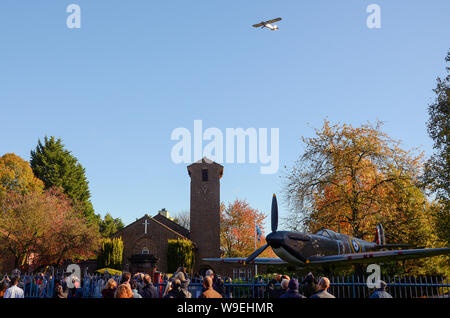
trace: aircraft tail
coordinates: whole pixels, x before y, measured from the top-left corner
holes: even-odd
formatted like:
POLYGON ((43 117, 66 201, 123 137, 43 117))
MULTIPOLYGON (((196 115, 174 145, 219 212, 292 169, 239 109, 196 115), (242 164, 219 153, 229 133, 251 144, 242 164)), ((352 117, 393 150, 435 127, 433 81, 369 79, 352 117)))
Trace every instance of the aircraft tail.
POLYGON ((383 227, 381 223, 380 223, 378 224, 377 224, 376 228, 375 243, 380 246, 382 246, 386 244, 385 240, 385 236, 383 227))

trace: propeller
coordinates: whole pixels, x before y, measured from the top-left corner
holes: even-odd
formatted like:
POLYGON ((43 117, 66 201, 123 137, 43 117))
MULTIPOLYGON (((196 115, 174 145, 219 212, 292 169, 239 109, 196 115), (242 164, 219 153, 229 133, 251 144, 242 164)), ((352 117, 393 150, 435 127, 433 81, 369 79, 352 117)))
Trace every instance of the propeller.
MULTIPOLYGON (((272 233, 276 232, 277 231, 278 223, 278 208, 276 196, 274 193, 272 200, 271 215, 271 225, 272 233)), ((265 250, 269 245, 265 244, 250 255, 245 261, 245 263, 249 263, 251 262, 265 250)))
POLYGON ((278 208, 276 196, 274 193, 272 200, 271 215, 271 226, 272 232, 276 232, 277 231, 278 223, 278 208))

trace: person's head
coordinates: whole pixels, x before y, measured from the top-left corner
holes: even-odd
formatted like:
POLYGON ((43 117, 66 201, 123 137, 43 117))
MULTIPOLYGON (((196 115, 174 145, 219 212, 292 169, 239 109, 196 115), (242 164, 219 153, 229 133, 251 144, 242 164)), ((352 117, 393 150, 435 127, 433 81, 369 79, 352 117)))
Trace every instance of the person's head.
POLYGON ((322 277, 319 282, 319 288, 323 290, 327 290, 329 288, 330 284, 330 282, 328 278, 326 277, 322 277))
POLYGON ((281 280, 286 279, 289 281, 290 279, 291 278, 287 275, 282 275, 281 278, 281 280))
POLYGON ((279 282, 282 280, 282 276, 283 275, 280 274, 276 275, 275 279, 278 283, 279 282))
POLYGON ((185 276, 183 272, 181 271, 177 273, 174 277, 174 279, 179 279, 177 280, 183 281, 185 280, 185 276))
POLYGON ((212 269, 208 269, 206 272, 205 276, 211 277, 212 278, 214 277, 214 273, 212 269))
POLYGON ((284 279, 281 281, 281 287, 283 290, 287 290, 288 289, 289 281, 290 280, 284 279))
POLYGON ((310 283, 310 284, 314 282, 314 276, 310 271, 306 276, 304 280, 305 283, 310 283))
POLYGON ((124 272, 122 275, 121 283, 129 282, 131 278, 131 273, 127 272, 124 272))
POLYGON ((293 291, 297 290, 298 291, 299 284, 297 279, 293 278, 289 281, 288 285, 288 289, 293 291))
POLYGON ((143 280, 146 285, 147 284, 151 284, 152 282, 151 276, 147 274, 143 277, 143 280))
POLYGON ((105 286, 105 289, 115 289, 117 286, 117 282, 113 279, 112 278, 108 280, 105 286))
POLYGON ((387 285, 387 283, 381 280, 379 280, 377 285, 380 286, 377 288, 384 290, 386 289, 387 285))
POLYGON ((115 293, 115 298, 133 298, 133 294, 129 284, 122 284, 118 286, 117 289, 115 293))
POLYGON ((138 284, 136 280, 132 280, 130 283, 131 289, 133 290, 137 290, 138 288, 138 284))
POLYGON ((62 294, 63 292, 63 287, 60 285, 59 284, 56 288, 57 295, 58 294, 62 294))
POLYGON ((213 282, 212 283, 212 278, 210 276, 206 276, 203 280, 203 284, 206 289, 208 289, 212 288, 213 282))
POLYGON ((17 277, 13 277, 11 280, 11 281, 10 285, 13 286, 17 285, 19 281, 19 277, 15 276, 17 277))

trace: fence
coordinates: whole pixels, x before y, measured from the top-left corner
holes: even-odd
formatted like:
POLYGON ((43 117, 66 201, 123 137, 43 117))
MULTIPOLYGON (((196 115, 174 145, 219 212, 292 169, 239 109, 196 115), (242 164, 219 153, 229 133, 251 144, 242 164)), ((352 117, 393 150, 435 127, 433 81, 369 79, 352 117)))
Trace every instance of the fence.
MULTIPOLYGON (((448 278, 434 276, 404 277, 391 277, 387 276, 382 278, 387 284, 387 291, 395 298, 409 298, 450 297, 450 286, 448 278)), ((368 298, 374 290, 367 287, 365 276, 353 276, 331 276, 329 292, 339 298, 368 298)), ((269 298, 268 287, 269 280, 265 279, 255 280, 248 281, 232 281, 228 280, 224 282, 224 286, 226 298, 269 298)), ((61 284, 63 280, 49 276, 38 276, 26 275, 21 277, 20 287, 24 288, 25 298, 46 298, 53 297, 55 288, 57 283, 61 284)), ((79 291, 83 298, 102 298, 101 291, 109 278, 112 278, 119 282, 120 276, 85 276, 81 281, 79 291)), ((191 293, 193 298, 197 298, 202 293, 202 282, 198 279, 192 279, 188 289, 191 293)), ((166 282, 155 284, 161 298, 166 286, 166 282)), ((299 278, 299 283, 303 279, 299 278)))

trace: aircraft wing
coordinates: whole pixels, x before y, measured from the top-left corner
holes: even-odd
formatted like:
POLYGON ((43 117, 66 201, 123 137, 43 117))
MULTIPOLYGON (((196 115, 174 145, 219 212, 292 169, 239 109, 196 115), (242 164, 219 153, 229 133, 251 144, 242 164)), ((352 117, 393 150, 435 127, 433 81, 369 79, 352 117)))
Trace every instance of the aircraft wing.
POLYGON ((255 27, 255 28, 264 26, 264 23, 257 23, 259 24, 254 24, 253 27, 255 27))
POLYGON ((448 248, 417 249, 381 251, 350 254, 348 254, 325 256, 316 256, 308 258, 307 263, 312 265, 316 264, 337 263, 361 263, 386 261, 410 259, 427 257, 439 255, 446 255, 450 254, 450 247, 448 248))
MULTIPOLYGON (((271 258, 261 257, 255 259, 250 263, 246 263, 249 264, 260 264, 273 265, 286 264, 288 263, 279 258, 271 258)), ((201 260, 208 261, 216 262, 231 263, 236 263, 245 264, 245 262, 246 258, 243 258, 239 257, 237 258, 204 258, 201 260)))
POLYGON ((269 23, 274 23, 282 20, 282 18, 277 18, 273 19, 265 22, 268 23, 271 24, 269 23))

